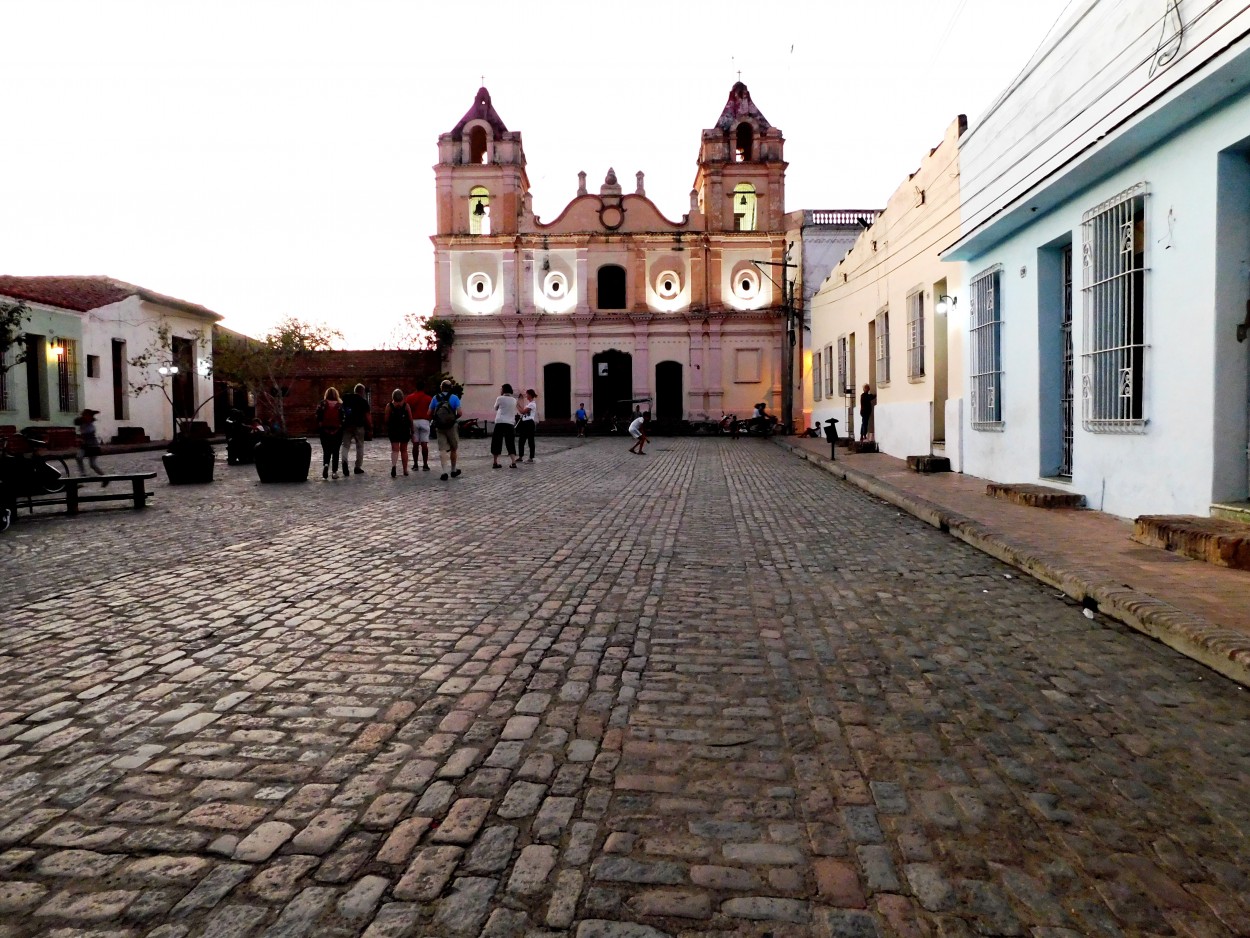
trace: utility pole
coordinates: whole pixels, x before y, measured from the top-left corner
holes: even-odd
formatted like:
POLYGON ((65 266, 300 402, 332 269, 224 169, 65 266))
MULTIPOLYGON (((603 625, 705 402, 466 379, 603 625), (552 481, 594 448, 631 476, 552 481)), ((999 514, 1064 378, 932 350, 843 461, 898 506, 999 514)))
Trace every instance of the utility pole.
POLYGON ((793 242, 788 243, 781 262, 752 260, 751 263, 781 291, 783 314, 786 326, 782 342, 781 357, 783 390, 781 411, 783 432, 791 432, 794 425, 794 351, 796 343, 796 311, 794 305, 794 281, 788 274, 789 269, 799 267, 789 259, 793 242), (780 267, 782 280, 779 284, 763 270, 763 266, 780 267))

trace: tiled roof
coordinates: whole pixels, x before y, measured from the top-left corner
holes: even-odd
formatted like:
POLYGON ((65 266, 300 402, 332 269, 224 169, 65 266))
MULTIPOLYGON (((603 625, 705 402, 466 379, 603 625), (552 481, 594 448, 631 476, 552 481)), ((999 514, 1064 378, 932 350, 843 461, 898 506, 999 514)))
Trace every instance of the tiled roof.
POLYGON ((82 312, 110 305, 131 296, 138 296, 147 301, 199 315, 217 321, 224 317, 200 305, 172 297, 102 275, 88 276, 43 276, 29 277, 0 275, 0 295, 82 312))

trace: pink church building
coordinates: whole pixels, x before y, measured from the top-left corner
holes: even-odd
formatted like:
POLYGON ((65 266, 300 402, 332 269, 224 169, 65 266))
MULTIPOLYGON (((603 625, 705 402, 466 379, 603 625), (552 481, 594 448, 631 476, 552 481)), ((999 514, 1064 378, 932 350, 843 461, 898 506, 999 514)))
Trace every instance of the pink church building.
POLYGON ((784 138, 754 104, 746 86, 738 82, 713 127, 702 131, 689 211, 676 221, 667 218, 645 194, 641 172, 633 192, 626 192, 611 170, 596 193, 588 190, 583 172, 576 196, 552 221, 543 222, 533 213, 521 133, 509 130, 493 107, 487 89, 479 88, 471 108, 438 143, 435 317, 451 320, 457 335, 446 367, 465 387, 465 416, 488 417, 500 383, 537 389, 544 419, 566 419, 583 400, 597 421, 633 407, 628 401, 651 398, 648 408, 659 422, 717 419, 724 410, 744 415, 760 400, 775 409, 782 399, 784 322, 781 292, 753 261, 780 282, 778 267, 786 248, 784 138))

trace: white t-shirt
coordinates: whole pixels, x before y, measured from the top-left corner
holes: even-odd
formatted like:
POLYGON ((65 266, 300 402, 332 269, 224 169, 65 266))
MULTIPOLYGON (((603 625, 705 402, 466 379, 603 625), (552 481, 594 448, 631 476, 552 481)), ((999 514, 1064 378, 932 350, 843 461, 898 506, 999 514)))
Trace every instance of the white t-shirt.
POLYGON ((645 420, 641 417, 637 417, 630 423, 628 430, 630 434, 636 438, 640 437, 642 433, 642 427, 645 420))
POLYGON ((517 413, 517 401, 512 395, 502 395, 495 401, 495 418, 496 422, 508 425, 513 425, 517 413))
POLYGON ((529 401, 521 406, 521 419, 524 421, 530 421, 537 422, 536 415, 537 405, 536 401, 529 401))

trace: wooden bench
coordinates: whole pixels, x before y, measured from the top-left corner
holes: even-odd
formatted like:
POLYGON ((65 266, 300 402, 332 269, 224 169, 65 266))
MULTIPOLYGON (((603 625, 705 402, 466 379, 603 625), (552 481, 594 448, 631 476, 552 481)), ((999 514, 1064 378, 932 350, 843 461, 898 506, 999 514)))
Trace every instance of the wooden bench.
POLYGON ((112 501, 132 501, 135 509, 145 509, 147 500, 153 494, 146 491, 145 480, 156 478, 156 471, 84 476, 67 476, 62 479, 65 487, 63 492, 20 499, 29 509, 40 506, 65 506, 67 515, 79 514, 79 506, 85 502, 112 501), (99 494, 83 494, 79 491, 82 486, 100 485, 99 494), (129 490, 123 485, 111 492, 103 485, 107 483, 130 483, 129 490))

